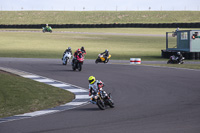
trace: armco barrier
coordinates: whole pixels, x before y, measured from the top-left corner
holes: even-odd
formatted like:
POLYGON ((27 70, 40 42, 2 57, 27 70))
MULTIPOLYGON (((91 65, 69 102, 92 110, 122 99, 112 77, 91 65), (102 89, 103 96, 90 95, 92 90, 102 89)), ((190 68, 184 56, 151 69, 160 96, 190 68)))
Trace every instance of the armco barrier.
MULTIPOLYGON (((200 22, 196 22, 198 23, 127 23, 121 24, 123 23, 104 24, 48 24, 53 28, 131 28, 129 27, 136 28, 178 28, 176 27, 183 28, 200 28, 200 22)), ((39 29, 43 27, 47 25, 45 24, 20 24, 14 25, 0 24, 0 28, 27 28, 32 29, 30 28, 39 29)))

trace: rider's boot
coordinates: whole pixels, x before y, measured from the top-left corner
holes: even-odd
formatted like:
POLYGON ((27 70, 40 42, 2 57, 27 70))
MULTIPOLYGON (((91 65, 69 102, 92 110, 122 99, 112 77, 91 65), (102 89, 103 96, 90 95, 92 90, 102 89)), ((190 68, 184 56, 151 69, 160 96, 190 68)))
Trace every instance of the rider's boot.
POLYGON ((96 102, 93 97, 92 99, 91 97, 90 101, 92 104, 96 104, 96 102))

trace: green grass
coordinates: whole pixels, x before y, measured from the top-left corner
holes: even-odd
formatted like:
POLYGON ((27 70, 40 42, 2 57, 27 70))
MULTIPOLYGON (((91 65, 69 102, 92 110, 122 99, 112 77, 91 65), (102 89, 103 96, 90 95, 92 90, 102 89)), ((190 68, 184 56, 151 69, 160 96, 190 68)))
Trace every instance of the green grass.
POLYGON ((181 68, 195 69, 200 69, 200 64, 142 64, 145 65, 150 65, 155 66, 168 67, 181 68))
MULTIPOLYGON (((131 57, 139 57, 145 60, 158 60, 161 55, 161 49, 165 49, 165 37, 138 36, 111 35, 105 35, 77 34, 55 33, 49 34, 51 33, 46 33, 16 32, 0 32, 0 57, 11 57, 34 58, 61 58, 63 52, 68 46, 72 47, 73 52, 78 48, 84 46, 87 52, 86 59, 95 59, 99 53, 103 51, 108 48, 112 56, 112 59, 127 60, 131 57)), ((97 30, 101 32, 106 29, 97 30)), ((118 29, 120 33, 121 28, 118 28, 118 29)), ((86 33, 90 30, 86 29, 86 33)), ((145 30, 144 28, 140 30, 145 30)), ((135 33, 134 31, 131 33, 135 33)))
POLYGON ((54 24, 98 24, 105 23, 103 24, 116 23, 180 23, 199 22, 200 20, 199 15, 200 17, 200 11, 0 11, 0 24, 47 24, 45 23, 54 24))
POLYGON ((74 98, 73 94, 64 90, 41 83, 28 79, 27 79, 14 75, 0 71, 0 118, 6 117, 33 111, 45 109, 53 107, 69 102, 74 98))
MULTIPOLYGON (((136 34, 143 34, 148 35, 146 34, 157 35, 161 35, 165 36, 166 34, 166 32, 170 32, 175 31, 175 28, 69 28, 67 29, 54 29, 52 30, 59 31, 65 31, 82 32, 87 32, 91 33, 89 32, 100 33, 119 33, 136 34)), ((188 28, 180 28, 180 30, 191 30, 191 27, 190 29, 188 28)), ((192 30, 199 30, 199 27, 198 29, 196 28, 192 28, 192 30)), ((5 29, 8 30, 10 29, 5 29)))
MULTIPOLYGON (((128 60, 133 57, 138 57, 143 59, 141 60, 163 60, 161 57, 161 50, 165 48, 166 40, 165 35, 167 31, 172 31, 175 29, 169 28, 158 28, 160 29, 152 28, 100 28, 102 29, 96 28, 88 29, 64 29, 61 31, 82 32, 90 33, 90 34, 66 33, 56 33, 56 31, 60 31, 62 29, 53 29, 53 33, 42 33, 41 30, 36 30, 40 32, 0 32, 0 57, 11 57, 34 58, 61 58, 64 50, 68 47, 72 47, 73 52, 82 46, 84 46, 87 52, 86 59, 95 59, 99 53, 105 51, 103 50, 108 49, 112 55, 112 59, 124 60, 128 60), (117 33, 138 34, 142 34, 138 36, 120 35, 116 35, 102 34, 105 33, 117 33), (162 36, 147 36, 152 34, 153 35, 164 35, 162 36), (98 34, 91 34, 92 33, 100 33, 98 34)), ((170 48, 171 47, 175 46, 175 41, 173 37, 170 44, 170 48)), ((185 28, 180 30, 186 30, 185 28)))

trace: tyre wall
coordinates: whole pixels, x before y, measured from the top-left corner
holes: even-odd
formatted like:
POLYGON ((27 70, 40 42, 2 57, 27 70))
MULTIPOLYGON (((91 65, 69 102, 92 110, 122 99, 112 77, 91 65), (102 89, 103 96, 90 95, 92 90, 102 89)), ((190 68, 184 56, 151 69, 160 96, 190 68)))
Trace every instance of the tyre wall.
MULTIPOLYGON (((183 28, 200 28, 200 22, 198 23, 159 23, 155 24, 151 23, 133 23, 121 24, 117 23, 109 24, 48 24, 53 28, 178 28, 176 27, 183 28)), ((40 29, 45 26, 47 25, 43 24, 24 24, 10 25, 2 24, 1 23, 0 28, 27 28, 32 29, 30 28, 36 29, 40 29)))

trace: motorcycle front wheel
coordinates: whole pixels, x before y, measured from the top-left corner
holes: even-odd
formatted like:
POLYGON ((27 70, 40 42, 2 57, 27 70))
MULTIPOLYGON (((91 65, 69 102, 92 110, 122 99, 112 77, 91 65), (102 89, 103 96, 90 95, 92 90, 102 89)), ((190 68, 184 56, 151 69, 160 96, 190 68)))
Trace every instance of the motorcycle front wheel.
POLYGON ((68 62, 68 58, 66 58, 65 60, 65 64, 66 66, 68 62))
POLYGON ((97 64, 99 62, 97 58, 95 62, 97 64))
POLYGON ((101 110, 105 110, 105 105, 103 101, 99 99, 98 101, 97 99, 97 104, 98 106, 101 110))
POLYGON ((171 64, 171 60, 170 59, 167 63, 167 64, 171 64))
POLYGON ((75 62, 72 66, 73 71, 77 70, 76 69, 76 65, 75 62))
POLYGON ((82 70, 82 66, 79 62, 78 64, 78 70, 81 71, 82 70))

